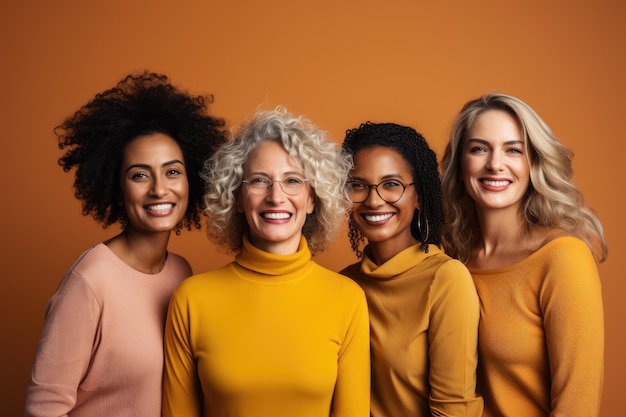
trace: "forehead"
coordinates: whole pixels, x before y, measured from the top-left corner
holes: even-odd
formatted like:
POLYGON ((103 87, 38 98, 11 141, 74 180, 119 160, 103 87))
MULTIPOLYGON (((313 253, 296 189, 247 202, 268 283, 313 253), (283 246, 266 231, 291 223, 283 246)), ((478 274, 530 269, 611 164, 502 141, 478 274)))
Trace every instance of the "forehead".
POLYGON ((170 136, 160 133, 139 136, 130 141, 124 148, 124 163, 133 163, 174 159, 183 160, 182 150, 176 141, 170 136))
POLYGON ((268 141, 259 145, 250 155, 247 161, 244 165, 244 170, 248 172, 300 172, 301 170, 297 162, 292 158, 288 154, 281 144, 274 141, 268 141))
POLYGON ((503 110, 491 109, 479 114, 467 131, 465 140, 475 138, 496 140, 497 139, 505 141, 523 141, 523 137, 521 125, 515 117, 503 110))
POLYGON ((375 146, 364 148, 357 151, 354 155, 354 165, 353 176, 357 177, 377 179, 387 177, 396 177, 409 178, 413 175, 411 166, 407 160, 395 149, 384 146, 375 146))

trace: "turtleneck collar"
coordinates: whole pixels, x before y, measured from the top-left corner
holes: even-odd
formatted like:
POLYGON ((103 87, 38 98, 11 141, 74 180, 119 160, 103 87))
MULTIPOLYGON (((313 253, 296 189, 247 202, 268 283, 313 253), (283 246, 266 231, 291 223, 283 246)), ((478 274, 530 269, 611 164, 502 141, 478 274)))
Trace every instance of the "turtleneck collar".
POLYGON ((305 238, 301 237, 298 249, 294 254, 286 255, 278 255, 266 252, 252 245, 249 240, 248 236, 244 236, 242 250, 235 258, 235 265, 245 269, 242 273, 246 278, 266 282, 284 282, 304 276, 312 266, 311 260, 312 256, 305 238))
POLYGON ((387 279, 403 274, 428 258, 444 252, 435 245, 430 244, 428 248, 428 253, 420 251, 420 242, 407 248, 400 252, 380 266, 374 263, 367 255, 365 251, 362 259, 360 268, 363 273, 372 278, 387 279))

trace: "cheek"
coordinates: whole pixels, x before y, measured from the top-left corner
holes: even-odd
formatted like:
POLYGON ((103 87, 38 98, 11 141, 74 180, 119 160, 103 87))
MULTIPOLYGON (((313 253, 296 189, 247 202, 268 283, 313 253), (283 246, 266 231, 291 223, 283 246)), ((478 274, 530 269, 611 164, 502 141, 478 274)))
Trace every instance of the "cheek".
POLYGON ((122 184, 120 190, 120 194, 118 198, 121 204, 129 205, 136 201, 140 199, 143 191, 136 186, 128 186, 128 184, 122 184))
POLYGON ((246 193, 241 193, 236 196, 236 209, 238 213, 249 213, 253 212, 255 208, 259 206, 264 198, 264 196, 258 196, 250 195, 246 193))
POLYGON ((471 177, 482 169, 482 167, 479 160, 475 158, 461 158, 459 165, 459 172, 458 170, 459 181, 465 182, 471 177))

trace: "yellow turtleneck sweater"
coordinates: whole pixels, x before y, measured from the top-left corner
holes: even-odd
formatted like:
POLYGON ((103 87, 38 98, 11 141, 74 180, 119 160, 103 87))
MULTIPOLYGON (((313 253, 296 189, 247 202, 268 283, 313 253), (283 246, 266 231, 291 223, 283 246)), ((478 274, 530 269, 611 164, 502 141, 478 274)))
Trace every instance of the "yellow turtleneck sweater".
POLYGON ((479 336, 479 364, 478 383, 485 400, 485 416, 492 417, 594 417, 599 415, 603 378, 604 350, 604 335, 603 312, 600 282, 595 261, 587 245, 577 238, 564 237, 553 240, 524 260, 509 267, 492 270, 470 270, 481 301, 481 320, 479 336))
POLYGON ((372 385, 371 417, 418 417, 447 416, 479 417, 483 408, 482 398, 476 394, 477 339, 479 316, 479 302, 470 274, 462 263, 451 258, 435 245, 429 245, 427 253, 421 252, 418 244, 403 250, 379 267, 365 255, 361 263, 354 264, 341 271, 358 283, 366 292, 371 324, 372 385))
POLYGON ((313 262, 306 241, 303 237, 298 252, 292 255, 282 256, 261 251, 245 240, 242 253, 236 256, 235 261, 219 269, 189 278, 175 291, 170 304, 165 335, 165 367, 163 401, 163 417, 184 416, 220 417, 224 416, 253 417, 367 417, 369 413, 370 378, 368 313, 363 291, 352 281, 313 262))

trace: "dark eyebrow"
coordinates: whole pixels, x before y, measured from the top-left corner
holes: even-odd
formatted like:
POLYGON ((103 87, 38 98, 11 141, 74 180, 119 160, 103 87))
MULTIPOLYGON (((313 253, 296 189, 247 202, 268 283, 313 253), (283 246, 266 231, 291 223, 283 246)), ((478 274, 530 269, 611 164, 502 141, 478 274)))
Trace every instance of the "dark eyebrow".
MULTIPOLYGON (((391 174, 384 175, 381 179, 381 181, 392 180, 406 180, 402 175, 395 173, 391 174)), ((351 176, 351 180, 353 180, 365 183, 366 182, 363 178, 351 176)))
MULTIPOLYGON (((144 164, 136 164, 129 166, 126 171, 127 172, 132 169, 141 168, 149 170, 152 168, 150 165, 144 164)), ((176 164, 180 164, 184 166, 184 162, 180 160, 176 159, 165 162, 160 166, 165 167, 176 164)))

